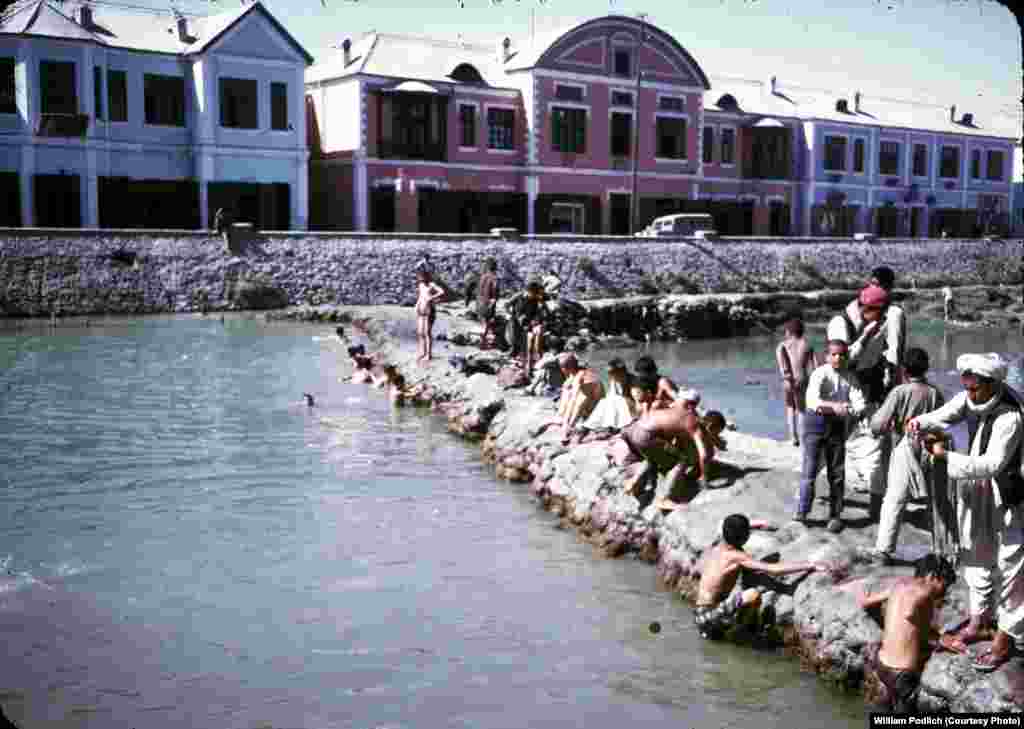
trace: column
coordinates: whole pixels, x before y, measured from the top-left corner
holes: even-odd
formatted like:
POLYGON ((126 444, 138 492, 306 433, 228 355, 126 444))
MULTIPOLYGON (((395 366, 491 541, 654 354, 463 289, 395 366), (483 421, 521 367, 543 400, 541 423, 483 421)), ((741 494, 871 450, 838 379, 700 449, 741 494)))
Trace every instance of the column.
POLYGON ((536 230, 535 210, 539 187, 539 179, 535 176, 528 176, 526 179, 527 203, 527 235, 534 235, 536 230))
POLYGON ((293 188, 293 193, 290 197, 291 203, 291 230, 308 230, 309 216, 309 154, 299 152, 296 168, 296 179, 293 188))
POLYGON ((98 173, 98 151, 93 148, 87 148, 85 153, 86 163, 85 168, 82 172, 82 178, 80 187, 82 218, 83 228, 99 228, 98 173))
POLYGON ((195 174, 198 180, 199 185, 200 229, 209 231, 211 224, 209 213, 209 194, 208 187, 214 176, 214 158, 208 147, 199 147, 194 157, 196 168, 195 174))
MULTIPOLYGON (((364 153, 357 151, 354 158, 353 167, 353 190, 354 226, 357 231, 365 232, 369 231, 368 201, 369 193, 366 163, 364 153)), ((327 179, 333 179, 329 174, 327 179)))
POLYGON ((33 177, 35 173, 35 149, 31 144, 21 145, 21 163, 19 175, 19 182, 21 213, 21 225, 26 228, 35 226, 34 207, 33 177))
POLYGON ((812 218, 812 211, 814 203, 816 184, 812 181, 807 187, 804 204, 803 217, 803 235, 810 236, 813 234, 812 218))

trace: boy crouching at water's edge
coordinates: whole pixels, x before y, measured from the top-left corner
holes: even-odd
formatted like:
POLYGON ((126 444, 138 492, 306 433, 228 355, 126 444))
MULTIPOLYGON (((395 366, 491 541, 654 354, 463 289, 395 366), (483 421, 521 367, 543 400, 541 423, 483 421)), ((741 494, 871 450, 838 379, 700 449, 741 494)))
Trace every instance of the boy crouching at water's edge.
POLYGON ((757 588, 743 589, 731 596, 743 569, 773 576, 779 576, 796 573, 830 571, 829 564, 822 562, 771 563, 756 560, 743 550, 752 529, 774 529, 766 520, 750 520, 743 514, 732 514, 723 520, 721 530, 721 542, 712 547, 702 559, 700 580, 695 609, 695 621, 701 636, 707 639, 719 639, 730 629, 738 626, 761 605, 761 591, 757 588))

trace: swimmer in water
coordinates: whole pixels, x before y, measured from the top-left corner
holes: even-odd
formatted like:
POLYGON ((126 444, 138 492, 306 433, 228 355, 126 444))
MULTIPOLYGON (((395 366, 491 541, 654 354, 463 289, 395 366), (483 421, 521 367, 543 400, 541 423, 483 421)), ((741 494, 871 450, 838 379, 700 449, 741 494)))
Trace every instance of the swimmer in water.
POLYGON ((315 400, 313 395, 309 393, 303 393, 303 397, 307 406, 310 408, 314 407, 315 403, 315 400))

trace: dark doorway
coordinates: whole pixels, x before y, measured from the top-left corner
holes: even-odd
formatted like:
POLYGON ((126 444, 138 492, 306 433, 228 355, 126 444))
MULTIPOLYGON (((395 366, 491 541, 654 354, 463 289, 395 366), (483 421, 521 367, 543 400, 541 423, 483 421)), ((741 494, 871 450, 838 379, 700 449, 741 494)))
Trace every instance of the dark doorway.
POLYGON ((912 207, 910 210, 910 237, 915 238, 921 236, 922 232, 922 215, 923 209, 919 207, 912 207))
POLYGON ((22 225, 21 216, 21 203, 19 174, 15 172, 0 173, 0 198, 9 201, 0 207, 0 227, 18 227, 22 225))
POLYGON ((142 180, 118 177, 99 177, 98 185, 99 226, 103 228, 199 229, 199 184, 193 180, 142 180))
POLYGON ((371 193, 370 206, 370 221, 369 230, 379 232, 394 232, 396 222, 396 194, 393 187, 373 188, 371 193))
POLYGON ((790 209, 788 205, 782 202, 775 201, 770 203, 769 233, 773 236, 786 236, 790 234, 790 209))
POLYGON ((632 215, 631 202, 631 195, 620 193, 611 193, 609 196, 609 233, 612 235, 623 236, 627 236, 631 234, 631 219, 632 215))
POLYGON ((58 174, 60 175, 35 175, 33 183, 34 188, 35 226, 40 227, 56 227, 77 228, 82 226, 81 214, 80 179, 78 175, 58 174))
POLYGON ((252 223, 256 230, 288 230, 290 226, 290 186, 281 182, 275 184, 211 182, 208 187, 209 221, 213 222, 217 209, 222 208, 230 211, 234 221, 252 223))

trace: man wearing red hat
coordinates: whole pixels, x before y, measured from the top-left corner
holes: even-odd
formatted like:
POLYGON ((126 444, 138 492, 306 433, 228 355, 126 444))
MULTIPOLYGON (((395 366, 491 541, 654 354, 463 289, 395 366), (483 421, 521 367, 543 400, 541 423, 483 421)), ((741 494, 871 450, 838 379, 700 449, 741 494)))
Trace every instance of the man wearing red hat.
MULTIPOLYGON (((879 504, 885 489, 885 476, 888 468, 889 438, 887 434, 875 436, 870 429, 870 415, 881 405, 889 391, 899 383, 905 344, 905 316, 902 308, 892 303, 891 291, 895 280, 895 273, 887 265, 873 268, 867 284, 845 310, 843 315, 851 329, 850 366, 862 388, 869 405, 865 417, 852 427, 847 447, 847 463, 848 479, 855 487, 866 488, 874 497, 872 504, 879 504)), ((872 516, 877 519, 877 508, 872 508, 872 516)))

